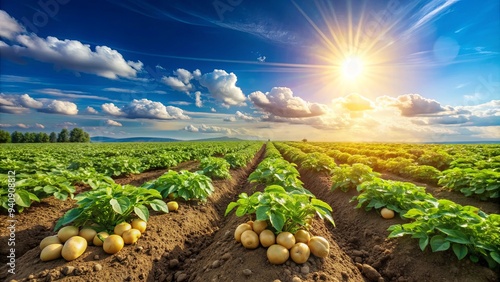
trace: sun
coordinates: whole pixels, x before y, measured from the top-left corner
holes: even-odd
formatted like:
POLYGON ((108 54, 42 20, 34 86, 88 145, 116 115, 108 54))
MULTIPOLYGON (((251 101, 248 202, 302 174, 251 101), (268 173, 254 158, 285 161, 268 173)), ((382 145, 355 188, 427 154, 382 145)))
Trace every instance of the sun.
POLYGON ((352 56, 348 56, 343 62, 341 66, 341 73, 344 78, 348 80, 354 80, 358 78, 362 74, 363 70, 363 64, 362 60, 358 57, 352 56))

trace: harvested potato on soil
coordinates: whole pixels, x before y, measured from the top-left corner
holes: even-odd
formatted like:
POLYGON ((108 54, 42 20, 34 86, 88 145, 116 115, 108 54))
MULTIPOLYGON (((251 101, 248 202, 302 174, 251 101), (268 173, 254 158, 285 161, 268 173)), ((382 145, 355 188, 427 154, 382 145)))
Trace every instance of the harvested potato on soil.
POLYGON ((66 241, 62 249, 61 254, 64 259, 68 261, 71 261, 77 258, 83 254, 87 248, 87 240, 84 238, 80 236, 74 236, 72 237, 66 241))
POLYGON ((318 257, 323 258, 327 257, 329 253, 329 245, 328 241, 324 238, 320 236, 313 236, 310 240, 308 244, 311 253, 318 257))
POLYGON ((290 254, 289 253, 288 249, 278 244, 274 244, 269 247, 267 251, 267 257, 270 263, 273 264, 281 264, 285 263, 288 259, 290 254))

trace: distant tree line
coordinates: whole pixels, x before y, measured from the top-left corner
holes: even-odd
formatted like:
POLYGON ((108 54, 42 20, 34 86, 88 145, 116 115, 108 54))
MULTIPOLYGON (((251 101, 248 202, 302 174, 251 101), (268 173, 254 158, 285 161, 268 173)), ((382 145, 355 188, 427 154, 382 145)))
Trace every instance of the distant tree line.
POLYGON ((45 143, 68 142, 90 142, 90 138, 89 134, 80 128, 74 128, 70 131, 67 129, 62 129, 59 134, 52 132, 49 134, 42 132, 37 133, 33 132, 26 132, 24 133, 16 131, 10 133, 4 130, 0 130, 0 143, 45 143))

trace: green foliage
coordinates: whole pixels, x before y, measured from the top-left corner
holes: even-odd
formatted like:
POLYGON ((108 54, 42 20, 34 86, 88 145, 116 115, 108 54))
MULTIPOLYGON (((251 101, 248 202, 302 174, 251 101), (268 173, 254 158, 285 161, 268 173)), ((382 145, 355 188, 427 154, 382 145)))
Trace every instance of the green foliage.
POLYGON ((75 197, 77 201, 77 207, 66 212, 63 217, 58 220, 54 229, 55 232, 64 225, 71 224, 78 227, 97 224, 97 229, 112 231, 115 225, 121 222, 130 220, 134 214, 147 222, 149 215, 148 206, 157 211, 168 212, 168 208, 164 201, 161 200, 161 194, 156 190, 137 187, 130 185, 121 185, 113 183, 101 182, 96 185, 93 190, 80 194, 75 197))
POLYGON ((340 188, 344 193, 350 189, 354 189, 360 184, 366 181, 370 181, 377 177, 381 174, 372 171, 370 167, 363 164, 357 163, 350 166, 345 164, 334 168, 332 171, 332 178, 331 176, 332 185, 331 189, 333 191, 340 188))
POLYGON ((225 159, 213 157, 207 157, 200 160, 200 168, 202 169, 201 174, 205 175, 214 179, 226 179, 231 178, 230 171, 230 165, 225 159))
POLYGON ((250 174, 247 180, 252 183, 261 183, 267 186, 275 184, 283 187, 287 190, 301 189, 303 182, 299 180, 300 175, 295 166, 297 165, 292 164, 285 160, 280 158, 266 158, 259 164, 255 171, 250 174))
POLYGON ((360 194, 352 198, 351 201, 358 200, 357 209, 365 206, 365 210, 377 209, 386 207, 402 215, 412 208, 425 207, 431 207, 437 205, 437 200, 430 194, 426 192, 424 187, 418 186, 408 182, 404 182, 385 180, 378 178, 373 179, 375 180, 364 182, 357 187, 357 190, 360 194))
POLYGON ((332 158, 322 153, 320 153, 314 152, 316 153, 311 153, 307 154, 303 160, 301 162, 301 168, 321 173, 330 174, 332 171, 336 166, 336 164, 332 158))
POLYGON ((256 192, 250 196, 245 193, 239 194, 239 198, 236 202, 232 202, 226 207, 225 215, 229 214, 236 207, 236 215, 240 217, 246 215, 255 214, 257 220, 268 220, 276 231, 278 233, 285 231, 293 233, 300 229, 309 229, 309 220, 317 215, 322 219, 326 219, 335 225, 331 214, 332 208, 326 203, 309 194, 303 193, 299 191, 287 192, 284 187, 277 185, 272 185, 265 188, 263 192, 256 192))
POLYGON ((22 212, 26 208, 30 207, 33 202, 39 202, 40 200, 35 194, 27 190, 22 187, 16 187, 15 179, 14 177, 10 177, 6 174, 0 174, 0 180, 1 184, 0 193, 0 206, 4 209, 10 213, 18 212, 22 212), (9 198, 14 200, 9 200, 9 198))
POLYGON ((451 162, 452 162, 453 158, 448 153, 441 151, 428 151, 419 157, 417 161, 419 165, 427 165, 432 166, 438 169, 439 170, 443 170, 449 168, 451 162))
POLYGON ((432 166, 426 165, 411 165, 403 168, 399 171, 399 175, 418 181, 436 185, 441 174, 439 170, 432 166))
POLYGON ((452 168, 454 169, 445 170, 439 180, 438 184, 448 188, 462 192, 466 196, 476 196, 483 200, 500 198, 500 173, 492 169, 487 169, 479 170, 471 168, 466 168, 462 169, 458 168, 452 168))
POLYGON ((10 133, 4 130, 0 130, 0 143, 10 143, 11 141, 11 137, 10 133))
POLYGON ((161 193, 162 198, 167 198, 171 193, 174 198, 181 198, 185 200, 198 200, 205 201, 214 191, 211 179, 207 176, 198 173, 194 173, 184 170, 178 172, 171 170, 161 176, 154 181, 143 184, 141 187, 149 189, 154 189, 161 193))
POLYGON ((400 237, 406 235, 410 235, 414 238, 419 239, 419 245, 422 251, 430 244, 432 252, 445 251, 451 248, 459 261, 468 255, 472 261, 477 262, 479 258, 484 258, 492 269, 500 263, 500 215, 493 214, 488 216, 475 207, 469 206, 462 206, 451 201, 447 200, 438 200, 437 205, 429 207, 420 207, 409 210, 403 217, 415 220, 410 223, 394 225, 389 228, 390 233, 389 238, 400 237))

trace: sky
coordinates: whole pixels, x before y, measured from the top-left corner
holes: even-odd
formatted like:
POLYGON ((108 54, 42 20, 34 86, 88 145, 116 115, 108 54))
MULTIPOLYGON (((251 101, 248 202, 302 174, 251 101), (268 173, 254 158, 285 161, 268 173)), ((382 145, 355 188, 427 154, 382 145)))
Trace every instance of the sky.
POLYGON ((165 137, 187 140, 226 136, 247 139, 373 142, 432 142, 500 140, 500 1, 444 0, 416 1, 392 0, 315 0, 283 0, 269 1, 231 0, 183 1, 95 0, 3 0, 0 5, 0 130, 27 132, 58 132, 65 128, 81 127, 92 136, 123 137, 165 137))

